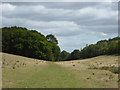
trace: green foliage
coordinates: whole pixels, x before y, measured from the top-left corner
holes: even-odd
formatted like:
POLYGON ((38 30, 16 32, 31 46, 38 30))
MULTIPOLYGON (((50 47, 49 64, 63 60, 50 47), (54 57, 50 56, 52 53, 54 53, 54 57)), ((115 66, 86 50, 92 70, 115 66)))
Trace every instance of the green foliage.
POLYGON ((52 46, 52 51, 54 54, 54 61, 57 61, 55 60, 59 61, 60 51, 60 50, 59 46, 55 45, 52 46))
POLYGON ((58 44, 57 40, 54 35, 49 35, 46 37, 40 33, 36 32, 38 31, 32 30, 28 30, 25 28, 19 27, 13 26, 15 27, 6 27, 2 28, 2 50, 3 52, 15 54, 24 56, 29 57, 40 59, 54 61, 58 60, 59 55, 60 53, 60 49, 58 45, 56 44, 58 44), (49 42, 47 39, 49 38, 49 36, 52 41, 53 42, 49 42), (57 43, 54 43, 55 42, 57 43))
POLYGON ((63 61, 68 59, 68 58, 70 54, 71 53, 69 53, 64 50, 60 53, 60 60, 64 60, 63 61))
POLYGON ((92 44, 83 48, 81 51, 81 56, 79 57, 84 58, 88 58, 97 56, 102 55, 109 55, 116 54, 120 54, 119 52, 120 44, 119 46, 120 42, 120 37, 118 37, 111 39, 107 40, 103 40, 99 41, 95 44, 92 44))
POLYGON ((56 61, 57 60, 58 62, 60 54, 60 49, 58 45, 57 46, 58 42, 58 41, 54 35, 50 34, 46 36, 47 40, 50 44, 52 51, 54 54, 53 56, 55 57, 51 60, 56 61))
POLYGON ((60 49, 58 45, 58 41, 54 35, 50 34, 45 37, 45 36, 35 30, 29 30, 25 28, 21 27, 17 27, 16 26, 12 27, 6 27, 2 28, 2 51, 8 53, 16 54, 24 56, 29 57, 46 60, 52 61, 67 60, 72 60, 84 58, 88 58, 97 56, 102 55, 106 55, 119 54, 120 56, 120 37, 116 37, 112 39, 107 40, 103 40, 99 41, 95 44, 87 45, 81 51, 77 50, 75 50, 69 54, 68 52, 64 51, 60 52, 60 49))
POLYGON ((62 60, 73 60, 85 58, 89 58, 102 55, 111 55, 115 54, 118 55, 119 54, 120 56, 120 37, 115 37, 115 38, 107 40, 102 40, 97 42, 96 44, 86 45, 86 47, 84 47, 80 52, 79 50, 75 50, 70 54, 68 58, 62 60))
POLYGON ((52 43, 58 44, 58 40, 56 39, 54 35, 50 34, 46 36, 46 37, 49 42, 54 42, 52 43))
POLYGON ((2 50, 2 29, 0 27, 0 53, 2 50))
POLYGON ((77 50, 75 50, 69 55, 68 59, 71 60, 80 59, 80 51, 76 49, 77 50))
POLYGON ((120 42, 120 40, 114 40, 116 41, 112 41, 109 43, 109 47, 108 54, 117 54, 119 49, 118 48, 118 42, 120 42))

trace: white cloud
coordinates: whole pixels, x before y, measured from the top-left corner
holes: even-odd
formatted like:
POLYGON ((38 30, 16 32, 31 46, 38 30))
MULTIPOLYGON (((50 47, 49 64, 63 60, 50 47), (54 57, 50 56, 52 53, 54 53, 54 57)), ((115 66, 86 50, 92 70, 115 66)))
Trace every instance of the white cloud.
MULTIPOLYGON (((99 39, 100 38, 107 38, 113 36, 113 32, 115 36, 117 33, 117 27, 118 11, 111 8, 112 4, 113 3, 107 4, 107 3, 96 5, 91 6, 87 5, 87 7, 80 8, 74 9, 67 8, 67 9, 63 7, 59 8, 57 6, 53 8, 49 8, 43 5, 44 4, 30 5, 15 5, 7 3, 3 3, 2 6, 0 3, 0 8, 2 7, 2 13, 3 26, 19 26, 26 27, 29 29, 35 29, 42 33, 46 35, 51 33, 57 36, 59 40, 60 44, 60 45, 63 49, 66 48, 70 51, 71 50, 75 48, 79 48, 83 46, 87 43, 92 42, 99 39), (89 37, 86 39, 91 39, 89 40, 83 40, 80 38, 86 38, 84 37, 89 37), (97 38, 93 41, 92 39, 94 38, 92 37, 97 38), (73 43, 76 42, 78 43, 73 43)), ((71 7, 68 3, 67 7, 71 7)))
POLYGON ((102 9, 90 7, 86 7, 86 8, 81 9, 79 13, 79 15, 83 16, 83 17, 87 16, 85 17, 90 17, 92 19, 105 19, 116 18, 118 13, 117 11, 114 11, 109 8, 106 9, 102 8, 102 9))
POLYGON ((0 7, 4 10, 2 11, 8 12, 6 11, 11 11, 15 10, 16 6, 6 3, 7 4, 0 4, 0 7))
POLYGON ((60 0, 62 1, 56 0, 44 0, 46 1, 42 0, 33 0, 35 1, 31 0, 16 0, 18 1, 14 0, 2 0, 2 2, 44 2, 42 1, 47 2, 59 2, 57 3, 62 2, 118 2, 120 0, 60 0))
POLYGON ((94 19, 110 19, 111 17, 114 18, 112 17, 116 18, 118 13, 116 12, 118 11, 114 11, 109 8, 101 8, 101 9, 93 7, 87 7, 80 9, 72 10, 68 9, 56 8, 46 8, 45 6, 41 5, 34 6, 36 5, 30 6, 17 6, 9 4, 4 4, 2 5, 3 9, 3 15, 7 17, 15 17, 24 18, 33 19, 31 18, 38 20, 40 20, 42 16, 42 18, 46 18, 45 17, 47 18, 65 20, 70 20, 86 18, 86 19, 90 18, 91 20, 94 19), (34 15, 35 15, 35 17, 31 17, 34 15))
POLYGON ((25 19, 15 18, 6 18, 4 17, 2 18, 4 22, 3 21, 3 25, 11 26, 13 25, 17 25, 27 27, 30 29, 35 29, 44 34, 49 34, 51 33, 58 36, 72 36, 84 34, 89 34, 99 36, 107 36, 107 33, 95 31, 91 30, 93 29, 100 28, 103 26, 99 26, 89 27, 89 28, 85 26, 81 26, 75 23, 76 22, 64 21, 53 21, 49 22, 43 21, 34 21, 25 19), (12 24, 11 22, 12 20, 12 24), (24 21, 24 25, 23 23, 24 21))

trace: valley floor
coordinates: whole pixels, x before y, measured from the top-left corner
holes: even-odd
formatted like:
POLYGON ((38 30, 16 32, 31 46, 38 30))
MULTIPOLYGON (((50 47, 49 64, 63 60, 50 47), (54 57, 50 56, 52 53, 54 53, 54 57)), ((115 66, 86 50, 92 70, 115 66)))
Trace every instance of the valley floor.
POLYGON ((109 70, 108 66, 109 67, 117 68, 118 66, 118 56, 100 56, 92 58, 81 60, 64 61, 60 62, 51 62, 40 60, 28 58, 20 56, 12 55, 13 54, 2 53, 2 77, 3 83, 2 81, 3 87, 4 88, 118 88, 118 73, 115 73, 115 69, 109 70))

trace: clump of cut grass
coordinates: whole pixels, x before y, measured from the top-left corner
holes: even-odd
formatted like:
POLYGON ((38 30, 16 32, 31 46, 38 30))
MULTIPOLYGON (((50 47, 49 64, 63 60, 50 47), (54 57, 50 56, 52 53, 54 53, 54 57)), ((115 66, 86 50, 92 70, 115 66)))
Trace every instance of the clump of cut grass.
POLYGON ((85 78, 88 79, 92 79, 89 77, 85 78))
POLYGON ((35 63, 38 64, 38 62, 35 63))
POLYGON ((26 63, 23 63, 23 67, 25 64, 26 63))
POLYGON ((92 75, 95 75, 95 73, 92 73, 92 75))
POLYGON ((5 64, 4 60, 2 63, 3 64, 5 64))
POLYGON ((15 69, 15 66, 11 67, 14 69, 15 69))
POLYGON ((74 64, 73 66, 75 66, 74 64))
POLYGON ((19 60, 15 61, 18 62, 19 62, 19 60))
POLYGON ((107 82, 108 82, 108 80, 104 80, 107 82))
POLYGON ((111 74, 109 77, 109 79, 113 79, 114 78, 111 74))

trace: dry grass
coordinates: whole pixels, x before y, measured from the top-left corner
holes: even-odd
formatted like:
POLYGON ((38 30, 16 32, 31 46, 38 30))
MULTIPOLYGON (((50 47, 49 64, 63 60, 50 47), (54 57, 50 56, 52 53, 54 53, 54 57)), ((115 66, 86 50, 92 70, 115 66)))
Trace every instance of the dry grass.
POLYGON ((100 56, 92 58, 81 60, 57 62, 49 62, 41 60, 33 59, 15 55, 8 54, 6 53, 2 53, 3 58, 2 59, 3 82, 3 87, 10 87, 8 88, 15 87, 20 87, 24 88, 26 87, 31 88, 29 87, 40 88, 55 88, 53 87, 60 88, 66 88, 64 87, 73 88, 117 88, 118 86, 118 74, 115 74, 111 72, 108 70, 90 69, 90 68, 94 66, 94 67, 113 66, 118 67, 118 56, 100 56))
POLYGON ((111 66, 109 67, 113 66, 118 67, 118 56, 100 56, 96 57, 87 59, 77 60, 67 61, 59 62, 55 62, 55 63, 65 67, 67 67, 75 69, 85 69, 85 70, 90 67, 93 66, 99 67, 106 66, 111 66), (72 66, 75 65, 75 67, 72 66))
MULTIPOLYGON (((80 80, 84 80, 85 81, 87 79, 86 83, 92 83, 94 82, 94 85, 89 87, 96 87, 98 84, 98 88, 99 87, 103 88, 99 85, 101 84, 104 87, 114 88, 118 87, 118 74, 112 73, 111 71, 107 70, 93 69, 89 69, 93 67, 99 68, 104 67, 118 67, 118 56, 100 56, 96 57, 87 59, 71 61, 55 62, 55 63, 59 65, 75 72, 76 76, 76 78, 80 80), (76 73, 77 72, 79 71, 79 73, 76 73)), ((86 84, 88 85, 90 84, 86 84)))
POLYGON ((24 68, 22 67, 32 66, 30 67, 35 66, 47 65, 46 62, 47 61, 40 60, 29 58, 28 58, 21 56, 14 55, 5 53, 2 53, 2 60, 3 68, 7 67, 5 68, 9 67, 7 68, 22 68, 20 67, 24 68))

